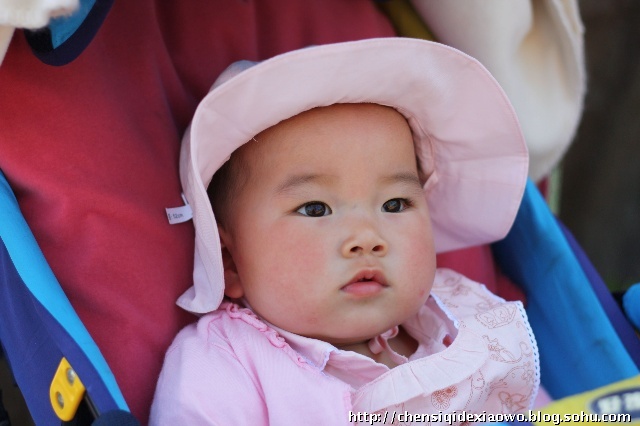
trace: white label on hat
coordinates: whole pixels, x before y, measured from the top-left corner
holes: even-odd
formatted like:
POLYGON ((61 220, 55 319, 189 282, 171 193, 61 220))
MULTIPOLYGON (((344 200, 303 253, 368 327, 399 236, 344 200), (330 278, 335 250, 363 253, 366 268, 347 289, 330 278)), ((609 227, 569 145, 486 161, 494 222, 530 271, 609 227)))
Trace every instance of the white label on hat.
POLYGON ((171 225, 185 222, 193 218, 193 213, 191 208, 187 202, 185 197, 183 193, 182 197, 185 203, 185 205, 179 207, 169 208, 165 208, 168 220, 171 225))

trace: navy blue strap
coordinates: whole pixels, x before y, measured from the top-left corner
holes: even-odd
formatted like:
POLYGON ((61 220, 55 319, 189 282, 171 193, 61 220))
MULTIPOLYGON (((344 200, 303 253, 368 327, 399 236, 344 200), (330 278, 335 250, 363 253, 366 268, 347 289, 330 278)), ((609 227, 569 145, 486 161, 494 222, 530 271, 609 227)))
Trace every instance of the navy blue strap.
POLYGON ((52 19, 46 28, 32 31, 25 30, 25 36, 34 54, 43 62, 50 65, 59 66, 66 65, 78 57, 90 43, 98 31, 112 6, 114 0, 80 0, 80 7, 71 15, 52 19))

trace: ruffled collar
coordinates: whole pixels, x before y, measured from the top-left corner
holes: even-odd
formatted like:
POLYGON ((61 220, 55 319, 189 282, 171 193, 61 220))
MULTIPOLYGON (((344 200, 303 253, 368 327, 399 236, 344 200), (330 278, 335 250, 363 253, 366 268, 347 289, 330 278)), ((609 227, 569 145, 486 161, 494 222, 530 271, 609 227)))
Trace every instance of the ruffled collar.
POLYGON ((432 294, 426 303, 415 316, 402 324, 406 331, 419 342, 418 350, 408 360, 395 352, 389 346, 388 341, 398 333, 398 326, 393 328, 372 339, 369 343, 372 352, 388 350, 400 357, 404 358, 405 362, 391 369, 365 356, 352 351, 342 350, 327 342, 295 334, 279 328, 265 321, 266 325, 276 331, 281 338, 309 364, 324 373, 337 378, 351 385, 353 394, 353 405, 371 413, 394 404, 398 404, 418 396, 441 390, 443 383, 456 383, 467 379, 489 359, 489 352, 481 337, 459 324, 463 323, 463 318, 456 318, 435 294, 432 294))
MULTIPOLYGON (((446 349, 458 333, 458 321, 448 310, 436 295, 432 294, 416 315, 401 325, 419 344, 417 351, 407 359, 393 350, 390 346, 388 340, 396 336, 399 330, 398 325, 373 338, 368 342, 370 350, 375 354, 386 351, 396 363, 402 364, 441 352, 446 349)), ((327 342, 299 335, 280 328, 262 319, 260 319, 284 338, 288 345, 305 359, 310 364, 323 372, 327 368, 329 374, 338 376, 356 388, 390 370, 387 366, 380 364, 368 357, 352 351, 342 350, 327 342)))
MULTIPOLYGON (((467 402, 466 408, 473 409, 483 402, 483 388, 500 389, 499 397, 512 397, 508 392, 514 389, 523 398, 534 397, 539 381, 539 371, 536 347, 521 304, 517 302, 507 302, 492 296, 480 285, 471 286, 467 279, 450 271, 442 271, 436 278, 430 297, 416 315, 403 323, 402 327, 419 342, 418 350, 405 362, 391 369, 359 353, 340 349, 329 343, 288 332, 265 322, 248 309, 241 309, 251 316, 254 326, 262 328, 275 338, 274 345, 286 351, 302 366, 313 369, 351 386, 351 401, 354 410, 372 413, 393 406, 404 407, 407 402, 421 396, 429 398, 435 408, 444 407, 441 402, 455 397, 462 382, 476 398, 467 402), (504 377, 505 366, 511 371, 517 364, 532 377, 504 377), (506 349, 500 345, 500 341, 511 343, 506 349), (515 358, 519 350, 519 359, 515 358)), ((387 341, 397 333, 396 327, 374 338, 370 344, 374 351, 390 349, 387 341)))
MULTIPOLYGON (((426 302, 420 309, 418 313, 401 324, 408 334, 418 341, 419 345, 417 351, 407 359, 393 350, 387 342, 398 334, 399 327, 395 326, 379 335, 372 338, 368 343, 371 353, 378 354, 385 350, 397 364, 403 364, 409 361, 431 355, 444 350, 458 333, 459 321, 433 291, 426 302)), ((350 363, 350 369, 354 369, 353 361, 359 360, 367 364, 374 364, 384 368, 383 372, 390 369, 384 365, 378 363, 370 358, 352 351, 342 350, 325 341, 299 335, 280 328, 260 317, 253 310, 247 300, 243 298, 238 303, 251 311, 254 317, 272 329, 287 342, 289 346, 306 360, 311 366, 323 371, 329 362, 336 364, 350 363)), ((434 282, 444 279, 437 273, 434 282)), ((346 378, 348 383, 353 385, 353 381, 346 378)), ((374 376, 380 375, 378 371, 374 376)))

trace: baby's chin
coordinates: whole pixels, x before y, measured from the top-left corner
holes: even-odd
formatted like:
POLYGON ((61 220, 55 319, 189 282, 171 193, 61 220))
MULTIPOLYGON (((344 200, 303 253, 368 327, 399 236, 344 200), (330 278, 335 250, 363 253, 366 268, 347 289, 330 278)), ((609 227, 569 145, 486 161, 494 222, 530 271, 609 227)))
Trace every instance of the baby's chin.
MULTIPOLYGON (((368 322, 356 324, 345 319, 343 327, 331 334, 327 333, 309 334, 297 333, 305 336, 310 337, 330 343, 339 348, 346 346, 367 343, 371 340, 391 330, 395 327, 401 325, 410 319, 416 316, 420 310, 424 305, 425 301, 416 308, 402 312, 397 312, 395 317, 391 318, 387 317, 384 321, 375 321, 375 319, 370 317, 368 322)), ((384 311, 379 315, 385 316, 384 311)))

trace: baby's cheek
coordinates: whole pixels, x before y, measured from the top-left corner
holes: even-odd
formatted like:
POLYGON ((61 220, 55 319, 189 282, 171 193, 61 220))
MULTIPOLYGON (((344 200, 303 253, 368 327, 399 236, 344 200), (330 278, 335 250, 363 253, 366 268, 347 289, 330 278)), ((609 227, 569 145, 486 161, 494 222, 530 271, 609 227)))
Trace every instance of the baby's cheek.
POLYGON ((412 238, 406 254, 406 266, 413 279, 418 283, 424 283, 421 286, 421 291, 426 293, 430 292, 431 284, 435 274, 436 264, 435 249, 432 241, 428 238, 412 238))
POLYGON ((431 257, 435 257, 435 251, 433 237, 430 227, 425 224, 418 222, 415 227, 409 229, 403 232, 403 239, 406 244, 406 250, 408 250, 408 256, 415 260, 431 259, 431 257))
POLYGON ((283 229, 281 233, 273 236, 274 240, 278 241, 277 247, 274 247, 274 251, 277 251, 278 263, 280 263, 280 270, 285 273, 292 279, 304 279, 304 277, 316 276, 323 273, 328 257, 328 249, 322 236, 311 232, 293 232, 296 230, 283 229))

